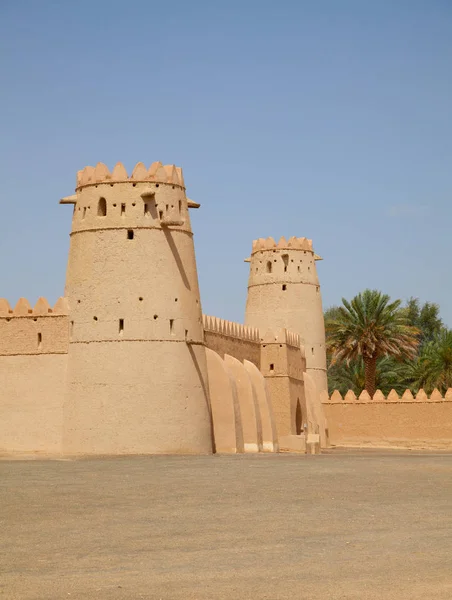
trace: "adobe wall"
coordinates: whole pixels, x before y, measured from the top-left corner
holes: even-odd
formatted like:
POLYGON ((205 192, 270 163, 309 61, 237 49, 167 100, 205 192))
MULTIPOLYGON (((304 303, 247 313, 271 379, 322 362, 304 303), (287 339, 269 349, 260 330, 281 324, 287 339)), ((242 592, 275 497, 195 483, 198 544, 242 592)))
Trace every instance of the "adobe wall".
POLYGON ((409 447, 416 448, 452 448, 452 389, 449 389, 444 398, 438 391, 434 391, 429 398, 421 389, 415 399, 408 390, 401 398, 393 391, 385 398, 381 392, 376 392, 372 400, 365 391, 357 398, 350 390, 343 399, 337 391, 323 402, 329 433, 330 442, 334 445, 347 446, 409 447))
POLYGON ((112 171, 100 162, 95 168, 87 167, 78 174, 76 194, 61 201, 74 206, 65 293, 71 305, 71 332, 68 356, 67 389, 64 406, 63 451, 67 454, 207 454, 212 452, 211 422, 208 405, 207 369, 197 271, 189 210, 198 206, 187 198, 181 169, 156 162, 148 168, 138 162, 130 176, 119 162, 112 171))
POLYGON ((225 353, 242 362, 248 360, 260 368, 260 343, 259 330, 255 328, 228 321, 214 317, 203 315, 204 337, 206 346, 224 358, 225 353))
POLYGON ((58 454, 61 450, 61 439, 63 418, 62 409, 65 390, 68 344, 68 321, 66 300, 60 299, 52 309, 44 298, 40 298, 33 310, 26 299, 20 299, 13 311, 6 300, 0 300, 0 454, 29 453, 58 454))
POLYGON ((261 348, 261 371, 265 378, 270 395, 277 429, 278 437, 301 434, 304 430, 307 420, 307 412, 303 378, 303 373, 305 369, 305 362, 304 353, 300 345, 300 339, 298 335, 283 329, 278 333, 268 332, 263 336, 261 348))

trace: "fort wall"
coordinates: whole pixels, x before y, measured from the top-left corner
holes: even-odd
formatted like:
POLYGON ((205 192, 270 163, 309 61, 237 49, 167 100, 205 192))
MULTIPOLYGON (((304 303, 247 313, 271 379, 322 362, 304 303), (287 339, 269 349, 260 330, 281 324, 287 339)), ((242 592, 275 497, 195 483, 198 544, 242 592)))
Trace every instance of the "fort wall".
POLYGON ((67 355, 69 338, 68 321, 68 307, 65 298, 59 299, 54 307, 50 307, 46 299, 40 298, 33 309, 25 298, 20 298, 13 310, 5 299, 0 299, 0 454, 28 453, 58 454, 61 450, 61 438, 63 418, 62 409, 66 380, 67 355))
POLYGON ((351 390, 343 397, 336 391, 329 397, 324 397, 323 406, 328 426, 330 443, 339 446, 366 446, 428 448, 452 448, 452 388, 443 396, 436 390, 428 397, 422 389, 414 397, 408 389, 401 397, 393 390, 386 397, 378 390, 372 399, 365 391, 357 398, 351 390))
POLYGON ((207 347, 213 350, 223 358, 226 353, 240 361, 248 360, 260 368, 260 360, 261 347, 259 329, 228 321, 215 317, 203 315, 204 336, 205 342, 207 347))

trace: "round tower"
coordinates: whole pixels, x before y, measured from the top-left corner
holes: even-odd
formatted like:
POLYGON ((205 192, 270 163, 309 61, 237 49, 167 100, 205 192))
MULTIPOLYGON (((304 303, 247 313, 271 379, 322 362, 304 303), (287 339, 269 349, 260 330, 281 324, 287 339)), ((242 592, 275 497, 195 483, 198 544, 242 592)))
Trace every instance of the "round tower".
POLYGON ((250 266, 245 322, 246 325, 257 327, 262 331, 286 328, 300 334, 305 350, 307 371, 313 376, 319 391, 327 390, 325 336, 324 321, 320 289, 315 263, 318 258, 314 253, 311 240, 292 237, 287 241, 283 236, 277 244, 272 238, 258 240, 253 242, 250 266))
POLYGON ((186 198, 182 169, 154 162, 148 170, 142 163, 137 164, 130 178, 121 162, 111 172, 100 162, 95 168, 87 167, 78 173, 76 194, 60 202, 74 204, 66 287, 70 310, 70 336, 67 389, 64 411, 63 451, 67 454, 208 453, 212 451, 210 415, 208 405, 207 371, 199 290, 193 240, 188 209, 200 206, 186 198))

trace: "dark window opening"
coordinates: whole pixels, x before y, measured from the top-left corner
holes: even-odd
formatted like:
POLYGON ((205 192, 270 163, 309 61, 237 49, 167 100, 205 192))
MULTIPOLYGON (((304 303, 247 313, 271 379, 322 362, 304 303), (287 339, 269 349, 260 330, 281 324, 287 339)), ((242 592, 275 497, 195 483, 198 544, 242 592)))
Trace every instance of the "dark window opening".
POLYGON ((287 285, 285 284, 282 285, 282 290, 285 291, 286 291, 287 287, 287 285))
POLYGON ((127 233, 127 238, 130 240, 134 239, 134 231, 132 230, 128 230, 127 233))
POLYGON ((270 366, 270 372, 273 372, 274 370, 274 363, 271 363, 270 366))
POLYGON ((41 348, 42 342, 42 333, 38 333, 38 348, 41 348))
POLYGON ((99 199, 97 212, 98 216, 103 217, 105 217, 107 214, 107 208, 106 199, 102 197, 99 199))
POLYGON ((284 265, 284 272, 287 272, 288 265, 289 259, 289 255, 283 253, 282 258, 284 265))
POLYGON ((178 205, 179 209, 179 215, 181 214, 182 210, 182 203, 179 199, 178 205))
POLYGON ((302 414, 301 407, 299 399, 297 399, 296 413, 295 418, 295 423, 296 435, 300 435, 302 432, 302 414))
POLYGON ((119 334, 122 334, 124 330, 124 319, 119 319, 119 334))
POLYGON ((160 210, 159 213, 159 218, 162 219, 163 219, 163 211, 160 210))
POLYGON ((153 316, 154 320, 156 320, 158 319, 158 315, 156 314, 154 314, 154 318, 153 316))
POLYGON ((127 204, 123 203, 121 205, 121 215, 124 215, 126 210, 126 205, 127 204))
POLYGON ((83 209, 83 213, 82 218, 85 219, 86 215, 87 208, 85 206, 83 209))
POLYGON ((272 265, 271 261, 268 261, 267 264, 266 268, 267 272, 267 273, 271 273, 272 271, 272 265))
POLYGON ((94 316, 93 319, 94 321, 98 321, 98 317, 96 316, 94 316))
POLYGON ((170 334, 173 335, 173 328, 174 320, 172 319, 171 318, 169 322, 170 328, 170 334))

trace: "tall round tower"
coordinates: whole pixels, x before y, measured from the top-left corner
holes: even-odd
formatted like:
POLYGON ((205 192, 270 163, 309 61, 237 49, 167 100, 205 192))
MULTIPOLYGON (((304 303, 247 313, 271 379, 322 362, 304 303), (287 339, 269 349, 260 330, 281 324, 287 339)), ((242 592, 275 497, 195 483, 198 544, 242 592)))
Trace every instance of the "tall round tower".
POLYGON ((78 173, 76 194, 60 201, 74 204, 66 288, 70 309, 70 336, 67 391, 64 410, 63 452, 67 454, 188 453, 210 453, 212 449, 205 348, 195 255, 188 208, 200 206, 186 198, 181 168, 153 163, 149 170, 141 163, 137 164, 130 178, 121 162, 111 172, 100 162, 95 168, 87 167, 78 173))
POLYGON ((276 243, 273 238, 261 239, 253 242, 250 264, 250 270, 245 321, 246 325, 257 327, 262 331, 286 328, 299 334, 305 347, 307 371, 313 376, 319 391, 327 390, 325 334, 321 296, 315 261, 319 258, 314 253, 311 239, 291 237, 288 241, 283 237, 276 243))

